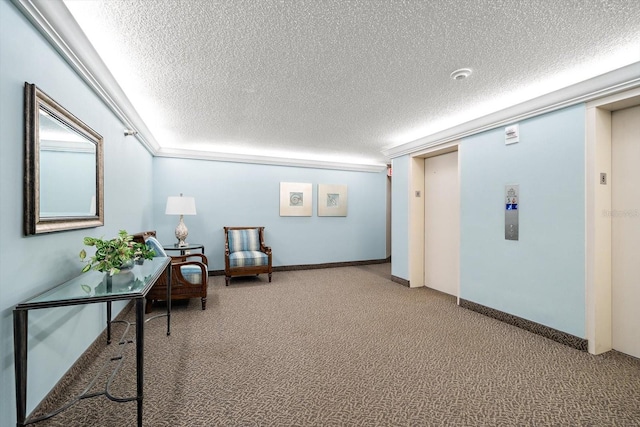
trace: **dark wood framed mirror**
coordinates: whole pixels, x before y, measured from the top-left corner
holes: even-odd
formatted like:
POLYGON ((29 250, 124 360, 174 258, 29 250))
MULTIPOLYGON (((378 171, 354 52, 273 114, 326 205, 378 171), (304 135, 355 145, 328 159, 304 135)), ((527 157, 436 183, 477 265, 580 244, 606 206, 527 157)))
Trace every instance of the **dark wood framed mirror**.
POLYGON ((96 132, 64 108, 33 84, 25 82, 24 95, 24 119, 25 123, 24 168, 24 229, 25 235, 31 235, 59 231, 104 226, 103 186, 103 137, 96 132))

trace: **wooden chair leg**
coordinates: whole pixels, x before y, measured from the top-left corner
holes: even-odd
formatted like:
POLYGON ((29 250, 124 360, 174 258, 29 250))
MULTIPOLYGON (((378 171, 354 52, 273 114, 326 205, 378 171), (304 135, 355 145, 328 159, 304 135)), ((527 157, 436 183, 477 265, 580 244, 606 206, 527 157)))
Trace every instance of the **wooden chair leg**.
POLYGON ((203 297, 201 298, 202 310, 205 310, 206 308, 206 302, 207 298, 205 297, 203 297))
POLYGON ((268 280, 270 284, 272 280, 272 273, 268 273, 268 280))
POLYGON ((230 281, 230 277, 229 276, 225 276, 225 286, 228 286, 230 281))

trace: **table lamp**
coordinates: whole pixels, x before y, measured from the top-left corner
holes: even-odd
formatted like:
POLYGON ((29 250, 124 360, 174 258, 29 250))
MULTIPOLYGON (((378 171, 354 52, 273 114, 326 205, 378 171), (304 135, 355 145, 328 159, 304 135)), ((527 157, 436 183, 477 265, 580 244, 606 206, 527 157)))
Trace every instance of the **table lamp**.
POLYGON ((168 196, 165 214, 170 215, 180 215, 179 223, 175 230, 175 235, 178 240, 178 247, 184 247, 188 245, 185 241, 188 235, 188 230, 183 220, 183 215, 196 215, 195 199, 192 197, 183 197, 182 192, 179 197, 173 196, 168 196))

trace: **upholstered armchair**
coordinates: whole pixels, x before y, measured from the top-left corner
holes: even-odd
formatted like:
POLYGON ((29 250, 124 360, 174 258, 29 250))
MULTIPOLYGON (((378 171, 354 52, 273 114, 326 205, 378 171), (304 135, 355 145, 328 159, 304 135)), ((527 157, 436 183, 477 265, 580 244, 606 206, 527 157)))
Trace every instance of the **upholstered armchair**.
MULTIPOLYGON (((207 292, 208 272, 207 268, 208 262, 207 258, 204 254, 196 253, 187 255, 171 256, 171 281, 171 300, 187 299, 199 297, 201 300, 202 310, 206 309, 207 292)), ((167 285, 166 280, 166 276, 162 275, 147 295, 146 313, 152 312, 154 301, 166 300, 167 285)), ((168 256, 161 245, 155 237, 156 235, 155 231, 148 231, 134 235, 134 241, 145 242, 150 248, 154 250, 157 256, 168 256)))
POLYGON ((272 249, 264 244, 264 227, 224 227, 225 237, 225 286, 229 285, 231 277, 236 276, 258 275, 262 273, 267 273, 269 282, 272 280, 272 249))

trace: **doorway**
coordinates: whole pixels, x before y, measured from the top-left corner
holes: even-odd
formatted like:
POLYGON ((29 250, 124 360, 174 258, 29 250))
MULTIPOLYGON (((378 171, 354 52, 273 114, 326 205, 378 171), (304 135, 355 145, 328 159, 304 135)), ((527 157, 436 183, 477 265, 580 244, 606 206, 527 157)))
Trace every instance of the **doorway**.
POLYGON ((424 286, 458 297, 459 293, 459 263, 460 241, 460 205, 458 167, 458 150, 424 159, 424 241, 424 286))
MULTIPOLYGON (((623 344, 629 339, 639 341, 629 329, 626 333, 627 323, 638 324, 638 315, 632 312, 640 303, 638 292, 638 281, 629 283, 625 278, 629 274, 629 261, 624 257, 635 254, 637 260, 638 237, 628 236, 626 225, 630 222, 637 229, 640 221, 637 192, 626 190, 624 186, 632 186, 638 179, 632 170, 638 166, 638 157, 633 151, 634 144, 618 143, 619 134, 626 133, 638 144, 637 130, 622 130, 618 122, 630 113, 637 122, 637 110, 630 110, 640 105, 640 87, 591 101, 587 103, 586 118, 586 295, 586 331, 589 353, 600 354, 615 348, 629 354, 638 350, 620 348, 620 337, 623 344), (613 130, 613 119, 617 122, 613 130), (628 304, 632 305, 630 314, 628 304), (616 336, 614 345, 614 332, 616 336)), ((640 262, 635 261, 636 267, 640 262)))
POLYGON ((611 112, 611 211, 607 213, 611 218, 611 231, 612 237, 611 258, 612 338, 612 348, 640 359, 640 274, 640 185, 640 106, 636 106, 611 112))

